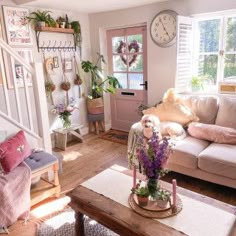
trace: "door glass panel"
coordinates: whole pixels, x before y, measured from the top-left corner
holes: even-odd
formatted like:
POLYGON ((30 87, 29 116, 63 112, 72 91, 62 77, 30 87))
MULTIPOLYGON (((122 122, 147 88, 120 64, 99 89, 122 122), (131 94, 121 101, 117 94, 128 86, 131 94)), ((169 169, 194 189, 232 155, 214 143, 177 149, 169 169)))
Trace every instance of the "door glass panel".
POLYGON ((140 52, 144 51, 143 50, 143 42, 142 35, 140 34, 136 34, 138 35, 131 35, 127 36, 127 42, 129 47, 129 51, 131 51, 132 48, 132 51, 137 50, 140 52))
POLYGON ((114 73, 113 75, 117 78, 120 83, 122 87, 122 89, 127 89, 128 88, 127 81, 127 74, 125 73, 114 73))
POLYGON ((200 41, 199 39, 200 45, 199 44, 200 49, 200 52, 218 52, 219 46, 220 25, 220 19, 213 19, 215 20, 210 20, 200 21, 198 25, 199 29, 199 33, 200 41))
POLYGON ((224 79, 230 82, 236 82, 236 55, 234 54, 230 54, 232 55, 225 55, 224 73, 224 79))
POLYGON ((123 71, 121 72, 126 71, 127 71, 127 65, 125 64, 126 60, 126 57, 127 59, 126 55, 122 55, 124 54, 120 55, 116 55, 114 56, 113 54, 113 71, 116 72, 123 71))
POLYGON ((120 45, 121 40, 123 43, 124 41, 124 36, 120 36, 118 37, 112 37, 112 51, 113 53, 117 53, 117 49, 120 45))
POLYGON ((143 57, 142 55, 132 54, 134 55, 130 55, 128 56, 129 60, 129 71, 132 72, 143 72, 143 57))
POLYGON ((144 88, 144 86, 140 86, 140 84, 143 84, 143 74, 131 73, 130 72, 128 76, 129 78, 129 88, 132 89, 143 90, 144 88))
POLYGON ((206 80, 210 80, 208 81, 212 83, 212 84, 216 84, 217 75, 217 71, 218 57, 217 55, 202 55, 204 56, 200 56, 199 59, 198 75, 206 80))
POLYGON ((227 26, 226 43, 226 51, 229 52, 235 52, 236 50, 236 17, 231 17, 229 18, 228 18, 227 22, 227 26))

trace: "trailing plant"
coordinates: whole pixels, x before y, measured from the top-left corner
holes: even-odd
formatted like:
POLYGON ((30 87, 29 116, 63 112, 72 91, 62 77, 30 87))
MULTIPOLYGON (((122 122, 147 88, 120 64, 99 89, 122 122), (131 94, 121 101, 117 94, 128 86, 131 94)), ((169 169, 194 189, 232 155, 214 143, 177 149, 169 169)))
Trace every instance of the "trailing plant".
POLYGON ((76 45, 80 47, 81 47, 82 40, 81 31, 80 23, 77 21, 72 21, 71 24, 72 29, 74 29, 74 33, 76 45))
POLYGON ((91 93, 88 97, 91 99, 94 99, 99 98, 103 96, 103 92, 108 93, 106 92, 114 94, 117 88, 121 88, 121 86, 117 78, 113 76, 109 76, 105 77, 101 70, 98 66, 99 63, 105 63, 104 56, 98 53, 97 52, 98 58, 95 64, 90 61, 82 61, 81 66, 82 64, 82 69, 87 73, 91 73, 91 93))

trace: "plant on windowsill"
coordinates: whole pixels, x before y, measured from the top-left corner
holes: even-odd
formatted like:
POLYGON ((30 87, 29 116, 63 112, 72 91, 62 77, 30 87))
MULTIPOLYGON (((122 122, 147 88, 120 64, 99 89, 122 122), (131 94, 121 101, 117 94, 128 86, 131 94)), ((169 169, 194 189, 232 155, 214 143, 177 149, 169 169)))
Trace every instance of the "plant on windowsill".
POLYGON ((109 93, 114 94, 117 88, 121 88, 121 86, 117 78, 113 76, 109 76, 109 75, 105 77, 101 69, 98 65, 100 63, 105 63, 104 56, 98 53, 97 52, 98 58, 95 64, 90 61, 82 61, 81 66, 82 64, 82 68, 86 73, 90 73, 91 75, 90 80, 91 78, 91 91, 89 95, 88 94, 87 104, 88 112, 91 114, 100 114, 104 112, 103 99, 103 93, 109 93))

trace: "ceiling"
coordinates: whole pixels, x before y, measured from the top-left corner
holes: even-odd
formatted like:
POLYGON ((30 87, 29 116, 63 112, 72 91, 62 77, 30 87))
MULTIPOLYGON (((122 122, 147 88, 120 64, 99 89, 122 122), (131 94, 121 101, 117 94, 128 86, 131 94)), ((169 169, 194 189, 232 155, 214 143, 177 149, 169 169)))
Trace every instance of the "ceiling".
POLYGON ((92 13, 108 11, 121 9, 140 6, 143 5, 151 4, 151 3, 167 1, 168 0, 68 0, 70 1, 62 0, 29 0, 14 0, 15 3, 19 4, 23 4, 28 6, 32 6, 36 7, 53 9, 64 10, 88 13, 92 13))

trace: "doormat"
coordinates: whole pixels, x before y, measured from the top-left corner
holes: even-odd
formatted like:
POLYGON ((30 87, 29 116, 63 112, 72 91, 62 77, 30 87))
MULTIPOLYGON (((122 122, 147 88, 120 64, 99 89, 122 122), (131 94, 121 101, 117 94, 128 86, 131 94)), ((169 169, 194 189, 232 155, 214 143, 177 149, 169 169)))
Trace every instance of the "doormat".
POLYGON ((105 133, 100 135, 100 138, 114 142, 123 144, 127 145, 128 141, 128 132, 116 130, 111 129, 110 131, 109 129, 109 131, 105 133))
MULTIPOLYGON (((39 225, 38 232, 37 236, 56 236, 75 235, 75 212, 70 208, 68 208, 46 220, 39 225)), ((85 235, 88 236, 118 236, 117 234, 105 227, 101 225, 94 220, 90 219, 89 217, 85 216, 84 224, 85 228, 85 235)))

